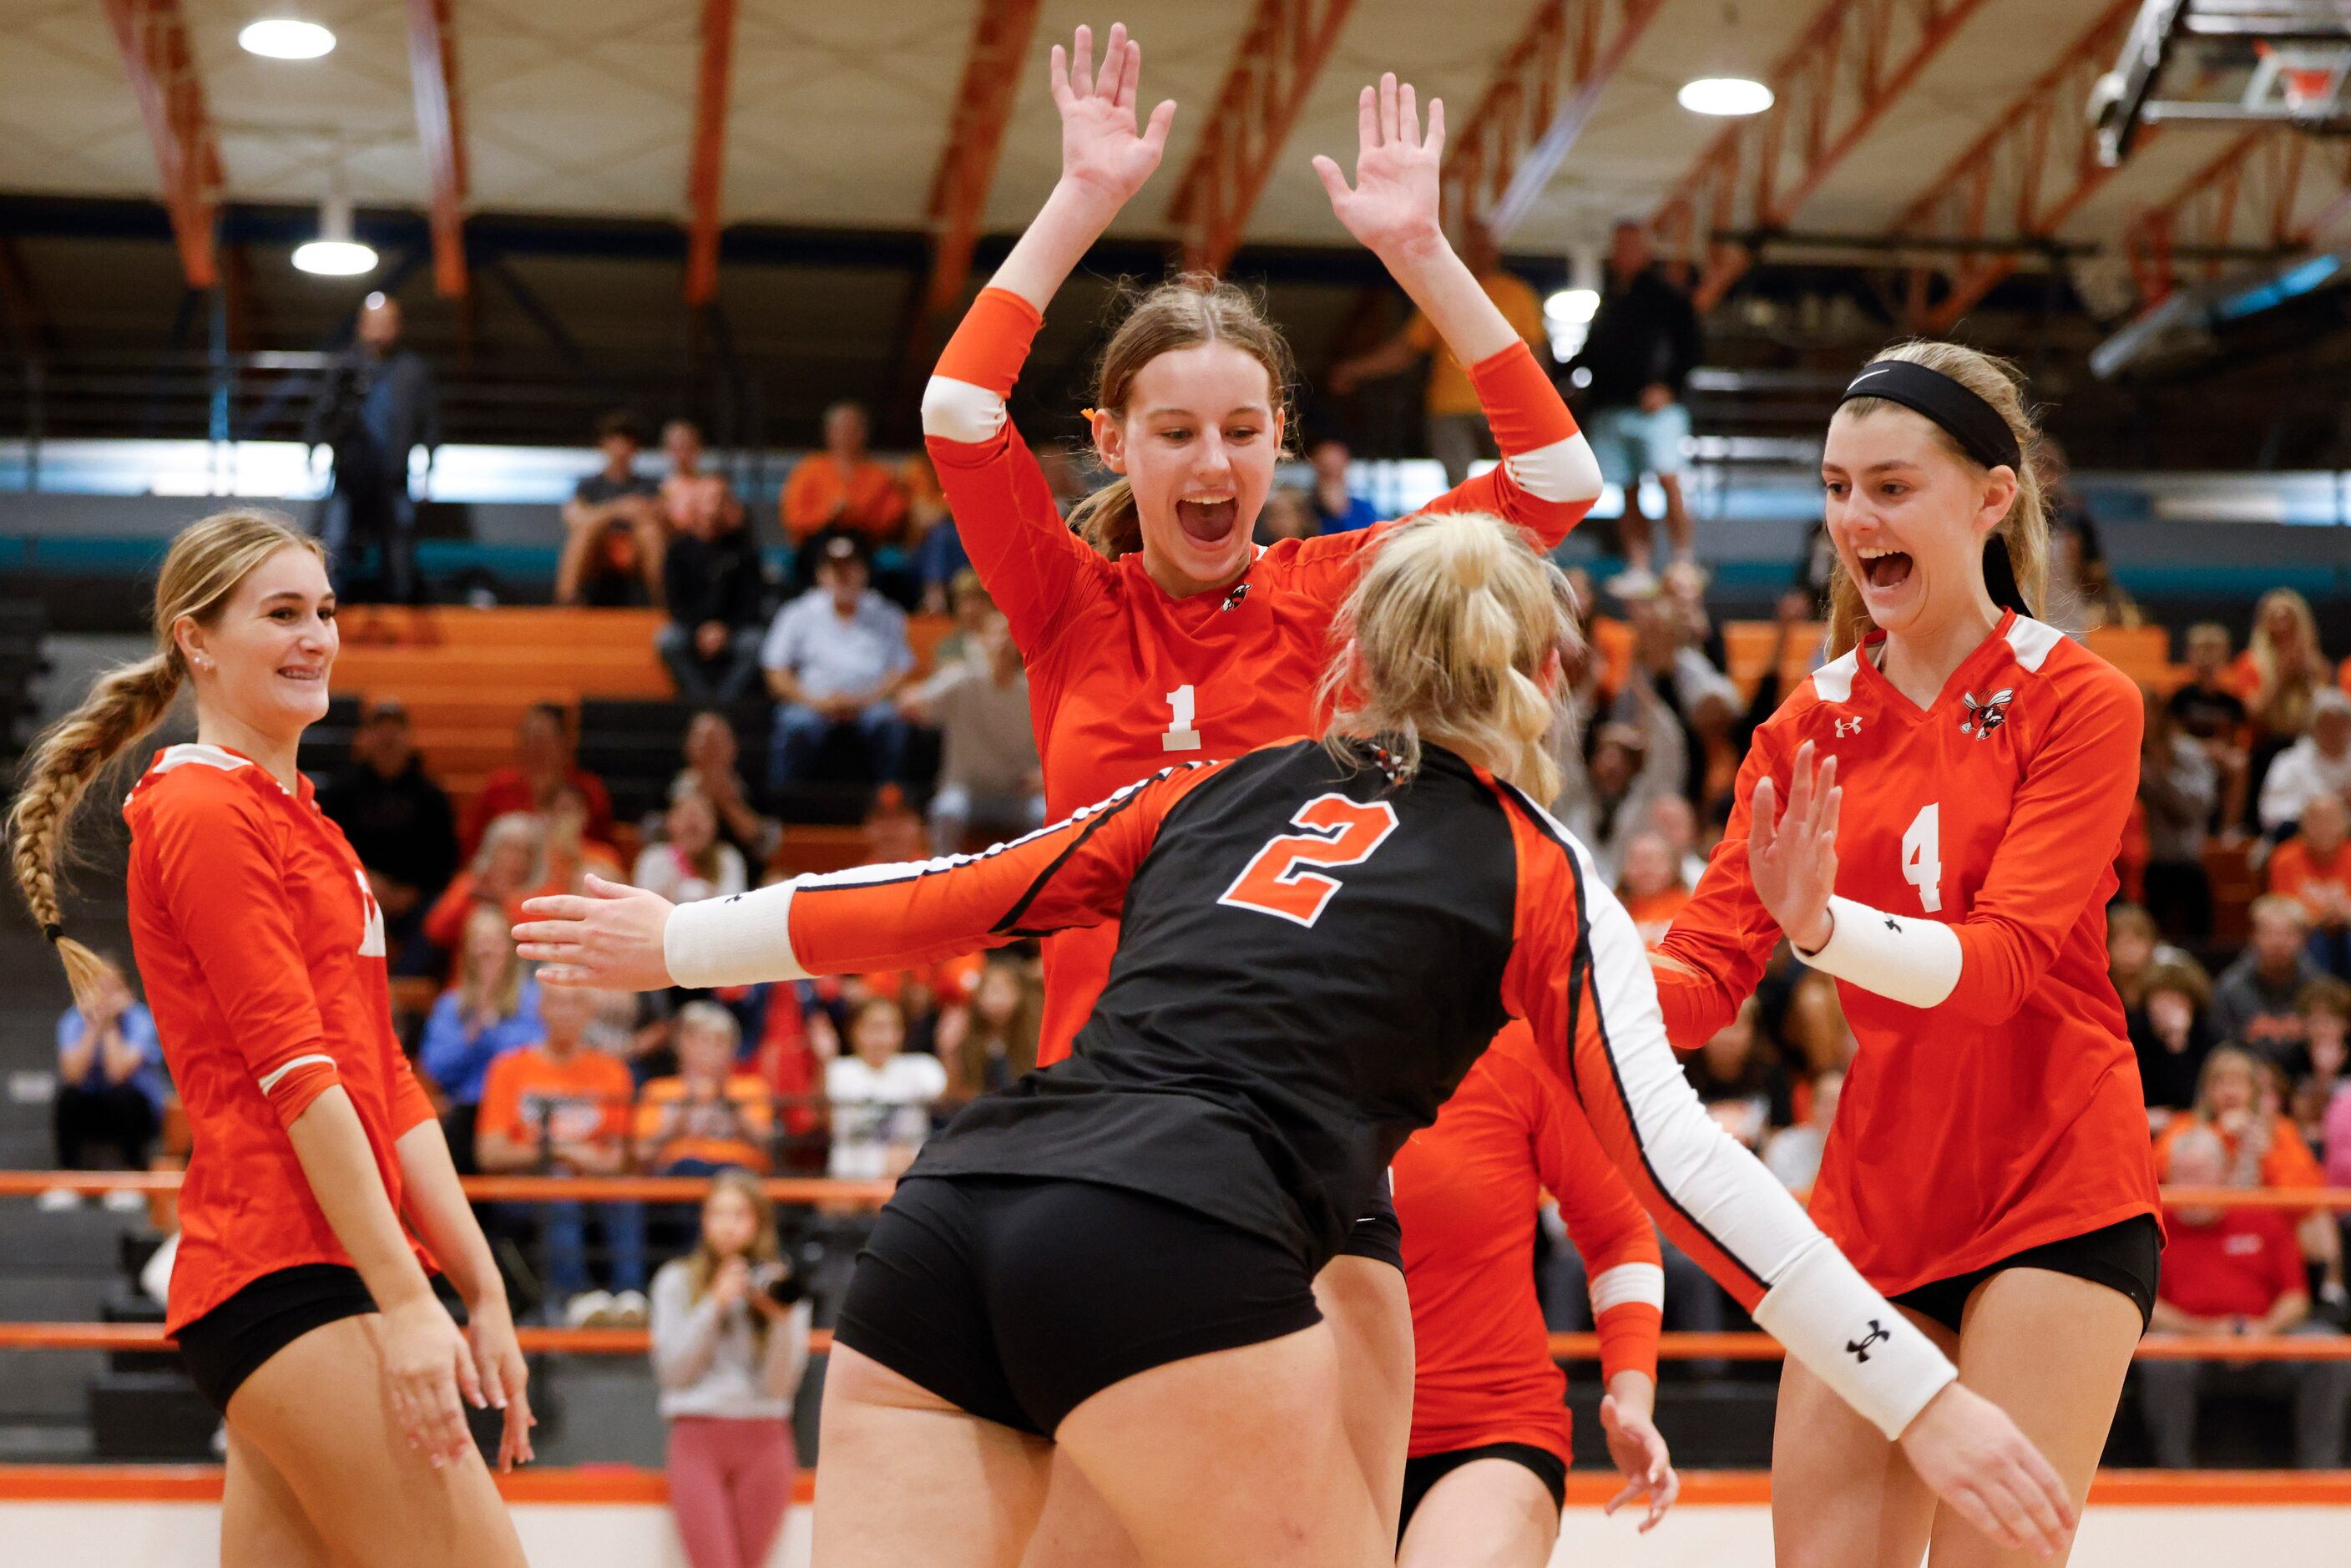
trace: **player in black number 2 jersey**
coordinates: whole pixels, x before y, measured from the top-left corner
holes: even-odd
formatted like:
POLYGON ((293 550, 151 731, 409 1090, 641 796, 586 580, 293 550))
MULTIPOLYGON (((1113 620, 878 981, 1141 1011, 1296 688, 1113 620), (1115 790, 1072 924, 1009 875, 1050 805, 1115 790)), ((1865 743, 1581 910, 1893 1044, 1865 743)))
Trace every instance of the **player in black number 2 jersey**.
POLYGON ((1937 1491, 2004 1544, 2058 1545, 2074 1521, 2056 1475, 1998 1409, 1959 1386, 1948 1360, 1864 1281, 1780 1186, 1703 1113, 1668 1045, 1642 942, 1583 851, 1531 800, 1557 781, 1542 745, 1573 625, 1565 582, 1507 524, 1479 514, 1417 517, 1384 542, 1341 616, 1332 737, 1169 769, 1056 825, 977 856, 862 868, 676 909, 649 893, 597 883, 592 896, 537 899, 517 934, 549 984, 705 986, 907 966, 982 946, 1119 917, 1118 955, 1074 1056, 971 1104, 925 1146, 861 1254, 827 1379, 815 1552, 825 1568, 941 1561, 1017 1563, 1044 1494, 1050 1440, 1081 1469, 1150 1562, 1363 1564, 1391 1555, 1338 1418, 1336 1354, 1310 1288, 1406 1135, 1428 1123, 1508 1016, 1520 1016, 1651 1212, 1801 1361, 1889 1435, 1937 1491))

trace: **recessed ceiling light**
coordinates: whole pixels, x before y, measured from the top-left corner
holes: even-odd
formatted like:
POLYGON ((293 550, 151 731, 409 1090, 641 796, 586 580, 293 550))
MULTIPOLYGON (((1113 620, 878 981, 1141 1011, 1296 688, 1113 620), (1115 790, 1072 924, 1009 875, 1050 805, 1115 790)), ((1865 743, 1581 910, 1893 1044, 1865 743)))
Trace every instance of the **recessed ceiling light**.
POLYGON ((1775 100, 1771 89, 1761 82, 1742 78, 1700 78, 1685 84, 1677 92, 1677 100, 1684 109, 1695 113, 1724 117, 1750 116, 1770 109, 1775 100))
POLYGON ((314 240, 297 247, 292 257, 293 263, 299 270, 325 276, 353 276, 372 270, 380 259, 372 247, 358 242, 335 240, 314 240))
POLYGON ((336 46, 336 36, 325 26, 307 21, 277 18, 258 20, 248 25, 237 35, 240 45, 248 51, 263 57, 282 59, 311 59, 329 54, 336 46))
POLYGON ((1600 301, 1599 291, 1591 288, 1571 287, 1554 292, 1544 300, 1544 315, 1554 322, 1587 323, 1593 319, 1600 301))

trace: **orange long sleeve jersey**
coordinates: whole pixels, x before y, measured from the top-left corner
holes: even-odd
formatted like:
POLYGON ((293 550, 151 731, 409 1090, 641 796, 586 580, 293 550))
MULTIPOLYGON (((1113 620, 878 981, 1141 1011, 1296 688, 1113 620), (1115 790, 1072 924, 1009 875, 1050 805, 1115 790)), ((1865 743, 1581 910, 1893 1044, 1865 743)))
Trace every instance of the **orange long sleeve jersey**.
MULTIPOLYGON (((947 345, 923 402, 926 443, 967 550, 1024 653, 1050 812, 1061 816, 1173 761, 1224 758, 1318 727, 1313 696, 1329 656, 1329 626, 1381 528, 1280 544, 1259 552, 1245 577, 1228 591, 1172 598, 1149 578, 1140 553, 1108 561, 1070 531, 1030 452, 1004 410, 1042 317, 1019 295, 985 289, 947 345)), ((1522 342, 1470 368, 1504 463, 1432 502, 1432 509, 1487 510, 1522 525, 1548 549, 1564 537, 1598 495, 1597 467, 1563 402, 1522 342)), ((1114 924, 1056 936, 1045 944, 1047 992, 1040 1061, 1062 1056, 1102 986, 1117 936, 1114 924)))
POLYGON ((1585 1263, 1605 1383, 1626 1369, 1656 1376, 1663 1290, 1660 1249, 1655 1229, 1569 1092, 1548 1068, 1528 1026, 1513 1021, 1478 1061, 1430 1127, 1411 1135, 1390 1166, 1414 1325, 1416 1362, 1409 1453, 1416 1457, 1516 1441, 1571 1458, 1564 1374, 1551 1355, 1531 1263, 1541 1193, 1553 1193, 1572 1240, 1585 1263))
POLYGON ((124 813, 132 836, 127 891, 133 950, 169 1066, 190 1123, 193 1145, 178 1203, 183 1236, 171 1282, 166 1327, 176 1332, 259 1276, 299 1263, 350 1263, 313 1195, 286 1129, 322 1092, 340 1082, 358 1113, 395 1212, 403 1194, 395 1141, 434 1114, 391 1027, 383 923, 360 862, 337 826, 318 809, 307 778, 291 793, 252 760, 223 747, 180 744, 162 750, 131 793, 124 813))
POLYGON ((1734 814, 1698 889, 1658 949, 1657 984, 1674 1045, 1694 1051, 1728 1021, 1756 983, 1781 933, 1753 892, 1745 854, 1752 786, 1768 772, 1785 800, 1792 756, 1805 739, 1836 759, 1843 790, 1836 893, 1892 930, 1938 921, 1957 938, 1957 974, 1945 997, 1916 1006, 1841 978, 1838 992, 1858 1044, 1810 1204, 1813 1218, 1889 1296, 2157 1208, 2142 1090, 2119 1001, 2106 974, 2105 905, 2117 885, 2112 863, 2137 781, 2143 706, 2135 686, 2112 666, 2043 623, 2009 613, 1923 711, 1890 685, 1865 645, 1820 668, 1757 733, 1738 782, 1734 814))
POLYGON ((1301 740, 1221 763, 1184 765, 985 855, 862 868, 675 909, 664 933, 669 970, 679 984, 698 986, 908 967, 977 946, 1124 919, 1109 978, 1071 1055, 973 1103, 924 1146, 911 1176, 1073 1178, 1140 1190, 1272 1239, 1318 1265, 1338 1250, 1409 1134, 1426 1127, 1510 1016, 1525 1017, 1541 1063, 1572 1088, 1607 1157, 1681 1248, 1880 1427, 1894 1434, 1951 1375, 1939 1354, 1864 1283, 1777 1182, 1705 1113, 1670 1051, 1639 936, 1580 847, 1519 792, 1437 747, 1406 784, 1390 785, 1364 747, 1348 765, 1301 740))

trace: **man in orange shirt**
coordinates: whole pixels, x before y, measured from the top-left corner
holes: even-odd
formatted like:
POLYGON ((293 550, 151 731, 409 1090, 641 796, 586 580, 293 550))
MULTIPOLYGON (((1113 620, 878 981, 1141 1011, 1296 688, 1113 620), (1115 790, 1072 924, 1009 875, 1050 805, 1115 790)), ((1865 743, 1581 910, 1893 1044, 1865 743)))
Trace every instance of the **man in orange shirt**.
POLYGON ((2339 978, 2351 977, 2351 811, 2341 796, 2327 791, 2314 795, 2304 808, 2296 836, 2279 845, 2269 859, 2268 873, 2269 892, 2295 899, 2308 914, 2311 932, 2307 947, 2313 961, 2339 978))
POLYGON ((864 409, 854 402, 841 402, 828 409, 824 417, 824 451, 809 455, 794 468, 782 493, 780 505, 785 534, 797 544, 820 529, 833 527, 853 529, 876 545, 898 542, 909 506, 906 494, 890 470, 867 454, 868 423, 864 409))
MULTIPOLYGON (((484 1173, 612 1176, 626 1170, 633 1082, 620 1060, 582 1044, 583 1031, 598 1009, 599 992, 549 988, 539 1006, 546 1040, 497 1057, 487 1071, 476 1123, 476 1157, 484 1173)), ((583 1206, 574 1199, 514 1207, 520 1214, 539 1213, 549 1306, 560 1303, 567 1322, 642 1326, 645 1316, 644 1215, 638 1202, 614 1202, 599 1206, 600 1225, 609 1263, 610 1293, 589 1289, 583 1206)))

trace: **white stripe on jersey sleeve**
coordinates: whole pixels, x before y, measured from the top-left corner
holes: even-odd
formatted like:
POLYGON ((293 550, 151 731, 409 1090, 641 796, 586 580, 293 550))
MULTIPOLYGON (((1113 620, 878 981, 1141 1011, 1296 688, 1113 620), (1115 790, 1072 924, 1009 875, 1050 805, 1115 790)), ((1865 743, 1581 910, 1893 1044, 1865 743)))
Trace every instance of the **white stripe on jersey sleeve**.
POLYGON ((1596 456, 1580 432, 1566 438, 1523 454, 1502 458, 1501 465, 1519 487, 1538 499, 1554 503, 1594 499, 1601 494, 1603 480, 1596 456))
POLYGON ((1583 887, 1592 983, 1604 1038, 1641 1153, 1656 1182, 1689 1220, 1768 1287, 1755 1319, 1807 1367, 1891 1438, 1958 1373, 1940 1351, 1876 1292, 1815 1227, 1781 1183, 1706 1113, 1670 1048, 1645 947, 1629 917, 1601 879, 1588 852, 1553 821, 1551 826, 1574 856, 1583 887))
POLYGON ((1664 1274, 1661 1265, 1643 1262, 1623 1264, 1604 1271, 1591 1280, 1588 1287, 1591 1307, 1596 1317, 1614 1308, 1628 1304, 1643 1304, 1662 1308, 1664 1298, 1664 1274))
POLYGON ((1916 1008, 1933 1008, 1948 998, 1956 988, 1963 970, 1963 953, 1955 933, 1942 923, 1917 917, 1899 919, 1879 910, 1832 894, 1829 904, 1833 925, 1828 943, 1813 954, 1791 945, 1799 958, 1813 967, 1875 993, 1916 1008))
POLYGON ((310 1054, 291 1059, 257 1080, 258 1087, 265 1095, 272 1092, 278 1083, 298 1069, 311 1065, 323 1065, 332 1070, 337 1066, 332 1057, 323 1054, 310 1054))
POLYGON ((924 434, 970 445, 991 440, 1003 426, 1007 418, 1006 401, 982 386, 935 374, 927 383, 919 407, 924 434))

